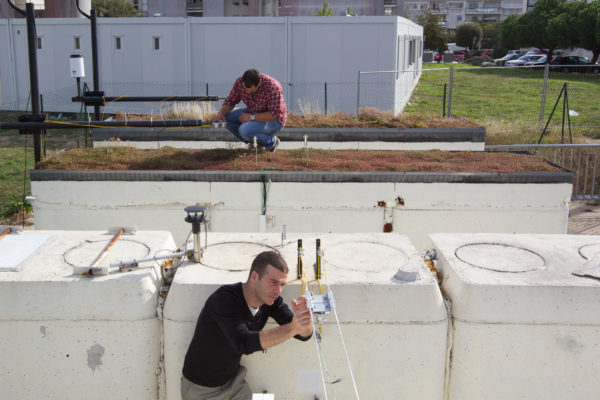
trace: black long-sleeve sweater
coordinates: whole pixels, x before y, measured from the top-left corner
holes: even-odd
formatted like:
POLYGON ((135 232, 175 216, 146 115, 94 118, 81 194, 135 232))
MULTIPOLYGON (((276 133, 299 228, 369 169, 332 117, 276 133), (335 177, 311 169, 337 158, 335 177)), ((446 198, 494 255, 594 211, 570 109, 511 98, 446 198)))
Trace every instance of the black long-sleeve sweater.
MULTIPOLYGON (((182 374, 192 382, 202 386, 211 387, 222 386, 235 376, 239 367, 242 354, 249 354, 262 349, 259 338, 259 333, 265 326, 270 315, 280 326, 289 323, 293 317, 293 313, 279 296, 272 306, 262 304, 257 314, 253 317, 243 295, 242 283, 220 286, 208 299, 200 314, 191 343, 186 354, 182 374)), ((297 335, 296 339, 305 340, 311 338, 297 335)))

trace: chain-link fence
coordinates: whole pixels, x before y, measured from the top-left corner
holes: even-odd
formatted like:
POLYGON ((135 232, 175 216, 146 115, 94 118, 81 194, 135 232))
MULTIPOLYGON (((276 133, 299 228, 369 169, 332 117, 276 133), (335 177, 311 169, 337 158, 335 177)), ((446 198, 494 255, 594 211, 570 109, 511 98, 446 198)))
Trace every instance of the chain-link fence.
POLYGON ((548 124, 549 128, 562 127, 564 110, 565 126, 570 120, 571 128, 600 136, 600 102, 597 97, 600 92, 600 75, 588 66, 569 66, 567 71, 566 67, 542 66, 535 67, 489 67, 485 68, 467 67, 424 69, 418 85, 404 111, 426 115, 463 117, 487 125, 490 121, 536 128, 542 128, 548 124), (565 100, 563 88, 566 83, 568 104, 565 100))

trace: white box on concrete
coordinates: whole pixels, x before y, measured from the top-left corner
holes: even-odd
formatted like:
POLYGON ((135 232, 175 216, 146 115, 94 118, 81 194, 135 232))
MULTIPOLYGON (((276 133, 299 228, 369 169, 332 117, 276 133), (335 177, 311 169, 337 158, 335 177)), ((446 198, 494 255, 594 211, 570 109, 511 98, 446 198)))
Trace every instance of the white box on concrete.
MULTIPOLYGON (((301 294, 301 283, 297 278, 297 239, 303 239, 304 267, 312 291, 318 293, 319 289, 314 278, 314 265, 316 261, 316 237, 321 239, 328 281, 334 293, 343 334, 361 398, 374 399, 408 398, 442 399, 446 353, 447 315, 438 286, 407 238, 403 235, 378 233, 360 234, 288 234, 283 242, 280 234, 209 233, 207 250, 201 264, 188 263, 178 269, 166 302, 164 313, 165 361, 168 400, 180 400, 179 385, 184 357, 205 299, 220 285, 246 280, 251 262, 259 252, 274 249, 282 253, 290 268, 283 296, 287 303, 301 294), (392 278, 400 268, 418 273, 418 278, 410 283, 392 278)), ((269 391, 278 399, 313 399, 316 393, 323 399, 315 342, 305 342, 291 340, 268 351, 243 357, 242 362, 249 370, 247 379, 254 392, 269 391)), ((334 316, 330 314, 322 328, 322 346, 332 380, 341 378, 340 382, 333 385, 337 398, 355 398, 334 316)))
POLYGON ((452 361, 449 378, 449 398, 461 400, 491 399, 591 399, 600 392, 600 280, 574 276, 572 272, 585 267, 587 259, 600 252, 600 236, 480 234, 431 234, 434 247, 438 250, 439 265, 443 274, 443 288, 452 301, 453 328, 452 361))
MULTIPOLYGON (((15 272, 0 272, 0 399, 158 399, 161 326, 156 314, 157 300, 162 277, 155 263, 141 264, 139 270, 102 276, 87 277, 72 274, 73 266, 90 264, 113 236, 106 232, 29 231, 15 236, 16 246, 25 245, 30 238, 33 242, 39 236, 47 237, 43 244, 20 263, 15 272)), ((132 235, 122 235, 113 246, 105 259, 106 263, 154 255, 158 250, 175 250, 172 236, 167 232, 138 232, 132 235)))

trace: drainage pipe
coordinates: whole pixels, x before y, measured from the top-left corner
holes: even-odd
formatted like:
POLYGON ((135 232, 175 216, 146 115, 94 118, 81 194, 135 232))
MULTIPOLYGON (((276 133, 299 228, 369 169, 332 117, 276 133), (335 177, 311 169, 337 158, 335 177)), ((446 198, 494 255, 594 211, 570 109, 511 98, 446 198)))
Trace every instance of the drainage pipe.
POLYGON ((199 120, 172 120, 118 121, 70 121, 72 122, 60 121, 47 120, 39 122, 10 122, 0 123, 0 129, 17 129, 21 130, 42 129, 51 129, 55 128, 66 129, 91 128, 124 128, 128 127, 135 128, 150 128, 201 127, 212 127, 212 124, 199 120))

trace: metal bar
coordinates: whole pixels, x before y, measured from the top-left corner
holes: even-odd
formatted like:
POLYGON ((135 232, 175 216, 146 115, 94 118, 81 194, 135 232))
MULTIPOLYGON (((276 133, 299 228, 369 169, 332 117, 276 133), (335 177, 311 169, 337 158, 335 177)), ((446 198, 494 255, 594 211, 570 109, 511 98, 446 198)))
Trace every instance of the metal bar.
MULTIPOLYGON (((98 93, 100 92, 99 75, 98 47, 97 32, 97 17, 96 10, 92 8, 91 13, 91 30, 92 52, 93 81, 94 92, 98 93)), ((100 111, 100 105, 94 105, 94 116, 95 120, 101 120, 100 111)))
POLYGON ((124 228, 121 228, 113 237, 111 241, 110 241, 96 258, 91 264, 90 267, 94 267, 96 266, 105 258, 109 251, 112 246, 116 243, 119 238, 124 232, 124 228))
POLYGON ((443 105, 442 109, 443 113, 443 118, 445 118, 446 114, 446 97, 447 83, 444 83, 443 98, 443 105))
POLYGON ((321 279, 322 267, 322 259, 321 254, 322 256, 321 247, 321 243, 320 239, 316 239, 316 270, 315 277, 317 280, 321 279))
POLYGON ((362 72, 358 71, 357 91, 357 106, 356 113, 357 117, 359 115, 360 101, 360 87, 361 73, 362 72))
POLYGON ((298 250, 297 271, 297 278, 302 280, 303 276, 303 268, 302 247, 302 239, 298 239, 298 245, 297 252, 298 250))
POLYGON ((452 116, 451 111, 452 95, 453 83, 454 67, 450 67, 449 83, 448 96, 448 102, 447 117, 451 117, 452 116))
POLYGON ((70 121, 68 122, 47 120, 42 122, 10 122, 0 123, 0 129, 18 129, 22 130, 41 129, 51 129, 55 128, 68 129, 90 128, 115 127, 150 128, 157 127, 157 128, 178 127, 200 127, 212 125, 201 120, 174 120, 118 121, 70 121))
POLYGON ((587 191, 587 187, 588 173, 590 157, 590 153, 589 149, 585 152, 587 153, 585 167, 584 183, 584 187, 583 191, 584 195, 585 195, 587 191))
POLYGON ((72 98, 72 102, 84 102, 88 104, 96 104, 105 105, 105 103, 120 102, 141 102, 145 101, 156 102, 171 101, 169 102, 182 101, 218 101, 221 99, 217 96, 141 96, 113 96, 109 97, 101 96, 87 96, 77 96, 72 98))
POLYGON ((596 182, 598 158, 598 150, 596 147, 595 152, 594 165, 593 169, 592 182, 592 186, 591 195, 593 198, 595 189, 596 182))
POLYGON ((544 72, 544 76, 542 92, 541 99, 540 111, 538 123, 538 127, 541 128, 545 110, 545 105, 547 93, 548 79, 549 70, 549 66, 547 63, 545 66, 544 72))
POLYGON ((144 258, 137 260, 135 259, 127 261, 122 261, 110 263, 110 267, 116 267, 132 265, 136 265, 140 263, 145 262, 165 259, 182 257, 186 255, 185 250, 180 252, 174 253, 144 258))
POLYGON ((328 89, 327 82, 325 82, 324 85, 324 110, 326 116, 328 113, 328 89))
POLYGON ((578 151, 578 157, 577 168, 576 179, 575 194, 577 195, 579 192, 579 179, 580 175, 581 159, 581 148, 579 148, 578 151))
POLYGON ((0 232, 0 239, 1 239, 6 236, 12 232, 12 228, 8 227, 10 228, 6 228, 1 234, 0 232))
MULTIPOLYGON (((29 68, 32 112, 33 119, 40 117, 40 100, 38 74, 37 61, 37 38, 33 3, 26 3, 26 10, 27 30, 28 44, 29 68)), ((43 144, 41 136, 42 134, 41 130, 38 128, 33 131, 34 139, 34 158, 36 163, 42 160, 42 155, 44 152, 42 148, 43 144)))

